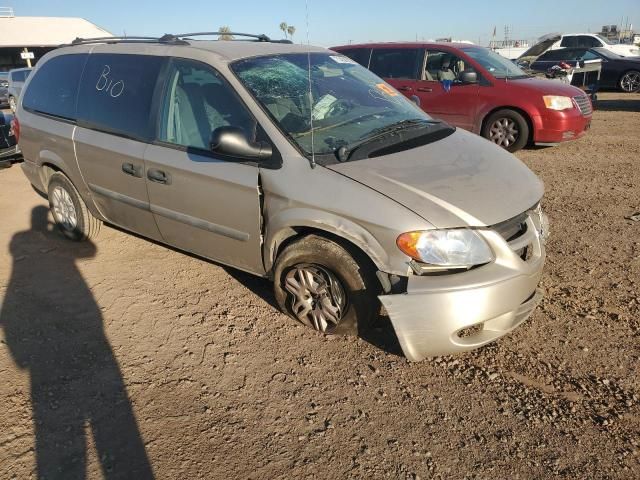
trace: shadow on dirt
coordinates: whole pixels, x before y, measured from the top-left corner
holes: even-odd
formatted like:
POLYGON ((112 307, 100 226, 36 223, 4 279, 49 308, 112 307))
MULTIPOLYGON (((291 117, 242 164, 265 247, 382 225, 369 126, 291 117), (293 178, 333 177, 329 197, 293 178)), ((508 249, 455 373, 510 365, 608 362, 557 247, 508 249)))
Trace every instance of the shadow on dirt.
POLYGON ((636 98, 622 99, 613 99, 609 100, 599 99, 596 105, 596 110, 607 111, 640 112, 640 99, 634 96, 636 98))
POLYGON ((0 327, 4 329, 6 343, 13 359, 19 368, 28 370, 30 375, 37 471, 38 478, 84 479, 87 475, 87 434, 92 435, 104 478, 154 478, 117 361, 105 335, 101 311, 76 265, 76 259, 95 257, 96 247, 91 242, 71 243, 50 227, 47 207, 39 206, 32 209, 32 228, 15 234, 9 247, 13 258, 12 273, 0 311, 0 327))

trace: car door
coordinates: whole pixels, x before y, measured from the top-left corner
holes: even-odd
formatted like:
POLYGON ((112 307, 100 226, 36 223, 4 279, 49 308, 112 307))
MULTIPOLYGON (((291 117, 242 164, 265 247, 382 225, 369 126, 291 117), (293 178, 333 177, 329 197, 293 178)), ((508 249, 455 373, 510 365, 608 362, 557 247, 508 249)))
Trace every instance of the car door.
POLYGON ((99 211, 109 222, 153 239, 161 239, 150 207, 144 176, 144 154, 153 136, 152 99, 163 61, 163 57, 126 54, 92 53, 86 64, 80 86, 77 106, 78 122, 73 136, 78 164, 83 178, 99 211))
POLYGON ((157 141, 145 151, 145 176, 151 208, 164 241, 179 248, 241 269, 260 274, 264 273, 261 251, 261 220, 258 166, 254 163, 215 156, 208 147, 212 131, 219 127, 232 126, 242 128, 251 138, 258 134, 256 122, 222 75, 210 66, 194 60, 174 58, 170 61, 160 102, 157 141))
POLYGON ((460 82, 460 74, 464 71, 475 71, 471 65, 460 56, 448 51, 431 48, 425 50, 426 56, 425 66, 422 78, 417 84, 416 93, 420 100, 421 108, 434 117, 445 121, 453 125, 472 131, 474 126, 477 113, 480 88, 479 83, 467 84, 460 82))
POLYGON ((409 98, 415 100, 420 74, 424 60, 424 52, 419 48, 407 48, 398 46, 394 48, 374 48, 371 54, 369 65, 370 70, 382 78, 409 98))

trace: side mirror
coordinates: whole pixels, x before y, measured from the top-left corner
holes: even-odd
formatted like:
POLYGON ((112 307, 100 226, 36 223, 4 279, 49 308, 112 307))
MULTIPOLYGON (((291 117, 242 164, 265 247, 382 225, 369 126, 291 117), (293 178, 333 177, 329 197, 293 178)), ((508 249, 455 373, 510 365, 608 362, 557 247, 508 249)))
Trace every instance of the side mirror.
POLYGON ((230 126, 223 126, 215 129, 212 133, 210 143, 210 150, 215 153, 225 156, 245 159, 264 160, 268 160, 272 155, 272 148, 267 142, 254 142, 250 141, 245 131, 241 128, 230 126))
POLYGON ((465 84, 470 84, 477 83, 478 81, 477 73, 475 71, 469 70, 464 70, 460 75, 460 81, 465 84))

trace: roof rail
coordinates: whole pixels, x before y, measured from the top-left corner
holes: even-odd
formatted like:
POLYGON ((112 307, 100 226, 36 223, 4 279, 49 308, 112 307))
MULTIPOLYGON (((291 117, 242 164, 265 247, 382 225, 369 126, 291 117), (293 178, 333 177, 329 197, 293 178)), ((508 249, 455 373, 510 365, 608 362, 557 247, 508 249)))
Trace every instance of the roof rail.
POLYGON ((60 46, 73 45, 79 45, 97 43, 181 43, 177 39, 173 42, 169 40, 163 40, 164 37, 159 38, 155 37, 135 36, 128 36, 124 37, 118 36, 113 36, 109 37, 82 38, 78 37, 69 44, 65 44, 60 46))
POLYGON ((161 39, 169 40, 182 39, 187 39, 191 37, 200 36, 224 36, 222 35, 231 36, 246 37, 255 39, 262 42, 270 42, 272 41, 267 35, 263 34, 252 34, 233 32, 193 32, 195 33, 175 34, 165 34, 161 39))
POLYGON ((118 43, 158 43, 180 45, 184 45, 188 44, 187 40, 192 40, 191 37, 202 36, 215 36, 230 35, 236 37, 246 37, 255 41, 261 42, 280 43, 293 43, 289 40, 271 40, 266 34, 251 34, 232 32, 193 32, 195 33, 175 34, 165 34, 160 37, 132 36, 122 36, 83 38, 78 37, 69 44, 63 44, 62 46, 91 44, 96 43, 105 43, 109 44, 118 43))

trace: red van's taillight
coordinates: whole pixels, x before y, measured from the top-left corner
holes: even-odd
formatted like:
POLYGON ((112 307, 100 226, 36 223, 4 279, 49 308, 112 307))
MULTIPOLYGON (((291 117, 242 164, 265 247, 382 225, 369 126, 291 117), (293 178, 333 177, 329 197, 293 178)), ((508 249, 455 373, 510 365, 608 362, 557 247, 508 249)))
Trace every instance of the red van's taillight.
POLYGON ((16 116, 11 120, 10 125, 9 136, 15 136, 16 143, 20 142, 19 141, 20 131, 20 125, 19 121, 16 116))

